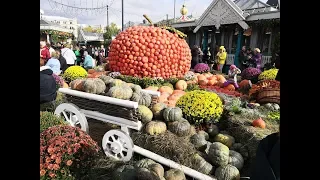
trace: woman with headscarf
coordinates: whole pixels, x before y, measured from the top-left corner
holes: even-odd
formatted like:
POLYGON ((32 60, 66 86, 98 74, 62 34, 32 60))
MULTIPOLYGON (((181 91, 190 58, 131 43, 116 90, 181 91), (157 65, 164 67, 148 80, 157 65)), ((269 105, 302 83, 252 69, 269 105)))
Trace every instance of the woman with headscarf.
POLYGON ((217 57, 218 71, 222 72, 223 68, 224 65, 227 58, 227 54, 225 49, 224 46, 220 46, 219 51, 216 56, 217 57))
POLYGON ((48 47, 46 46, 46 42, 44 41, 40 41, 40 58, 42 58, 46 61, 48 61, 50 58, 51 57, 50 54, 48 47))
POLYGON ((253 54, 254 54, 252 58, 252 60, 254 64, 255 67, 259 69, 261 69, 262 54, 261 56, 260 52, 261 52, 259 48, 255 48, 253 54))

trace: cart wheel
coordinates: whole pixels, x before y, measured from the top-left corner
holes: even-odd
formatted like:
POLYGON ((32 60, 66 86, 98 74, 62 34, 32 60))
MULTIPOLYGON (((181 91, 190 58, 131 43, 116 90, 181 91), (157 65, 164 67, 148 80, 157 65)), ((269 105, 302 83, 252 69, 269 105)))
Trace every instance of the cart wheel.
POLYGON ((111 156, 118 160, 124 161, 126 162, 130 160, 133 155, 133 149, 134 145, 132 140, 130 136, 123 131, 121 130, 115 129, 117 130, 111 130, 105 133, 102 140, 102 146, 104 151, 107 156, 111 156))
POLYGON ((59 116, 63 115, 65 119, 70 125, 74 127, 78 127, 82 130, 88 133, 89 133, 89 128, 87 120, 84 114, 80 112, 80 110, 76 105, 68 103, 63 103, 58 106, 55 111, 54 114, 59 116))

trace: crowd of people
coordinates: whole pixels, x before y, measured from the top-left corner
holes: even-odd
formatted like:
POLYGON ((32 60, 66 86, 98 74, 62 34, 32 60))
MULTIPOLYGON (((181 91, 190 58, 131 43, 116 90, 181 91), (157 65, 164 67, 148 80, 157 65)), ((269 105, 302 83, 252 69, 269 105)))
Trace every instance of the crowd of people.
POLYGON ((92 68, 105 62, 105 58, 108 54, 103 45, 100 47, 95 47, 91 45, 85 46, 80 46, 78 43, 75 47, 71 44, 56 43, 55 45, 51 45, 51 44, 44 41, 40 41, 40 58, 41 66, 47 66, 51 68, 54 72, 54 74, 58 75, 62 73, 69 67, 75 65, 83 66, 87 70, 92 68))
MULTIPOLYGON (((203 52, 199 46, 195 45, 192 49, 191 51, 192 55, 191 68, 192 70, 196 64, 201 63, 205 63, 209 65, 211 71, 212 70, 216 70, 222 72, 225 64, 226 64, 227 55, 226 50, 224 46, 216 46, 216 47, 213 52, 211 51, 210 47, 206 48, 203 52)), ((259 48, 255 48, 252 52, 251 48, 246 48, 246 46, 243 46, 238 56, 239 62, 239 66, 240 70, 242 70, 249 67, 253 67, 261 69, 262 57, 261 52, 259 48)))

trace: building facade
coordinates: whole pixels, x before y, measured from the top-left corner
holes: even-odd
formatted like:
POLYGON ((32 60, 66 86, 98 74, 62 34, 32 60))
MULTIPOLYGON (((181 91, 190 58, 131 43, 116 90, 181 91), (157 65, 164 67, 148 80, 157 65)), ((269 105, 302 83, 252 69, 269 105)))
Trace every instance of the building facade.
POLYGON ((67 29, 71 30, 76 40, 78 37, 78 23, 76 18, 69 18, 58 16, 52 16, 42 15, 42 19, 48 22, 50 22, 54 24, 56 24, 66 29, 67 29))
POLYGON ((274 44, 280 36, 280 6, 273 7, 258 0, 213 0, 213 1, 198 19, 182 21, 171 24, 171 26, 176 28, 188 35, 187 39, 186 39, 190 47, 198 45, 203 49, 210 47, 212 55, 215 48, 222 45, 226 48, 228 55, 227 64, 232 64, 239 65, 238 56, 242 46, 250 47, 251 49, 258 48, 260 49, 263 56, 263 65, 271 61, 271 56, 275 49, 274 44))

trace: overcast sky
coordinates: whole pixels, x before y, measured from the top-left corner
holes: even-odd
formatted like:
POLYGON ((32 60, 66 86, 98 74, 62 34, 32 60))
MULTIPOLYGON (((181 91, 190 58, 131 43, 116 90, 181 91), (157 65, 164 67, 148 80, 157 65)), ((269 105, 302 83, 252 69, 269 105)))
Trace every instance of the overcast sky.
MULTIPOLYGON (((100 25, 100 24, 105 26, 107 22, 106 10, 87 11, 83 11, 77 10, 72 12, 73 8, 63 8, 53 1, 71 6, 79 7, 84 8, 93 8, 105 6, 108 4, 110 6, 109 11, 109 23, 114 22, 121 28, 121 0, 40 0, 40 8, 44 10, 44 15, 50 15, 66 17, 76 17, 79 24, 100 25)), ((142 22, 143 18, 142 15, 146 14, 155 22, 166 18, 166 14, 168 14, 169 18, 173 18, 174 10, 174 0, 124 0, 124 23, 127 23, 129 21, 138 22, 142 22)), ((180 17, 180 10, 184 2, 189 12, 188 11, 188 15, 192 14, 193 16, 198 17, 200 16, 212 1, 213 0, 176 0, 176 17, 180 17)), ((262 2, 266 2, 268 0, 262 0, 262 2)))

